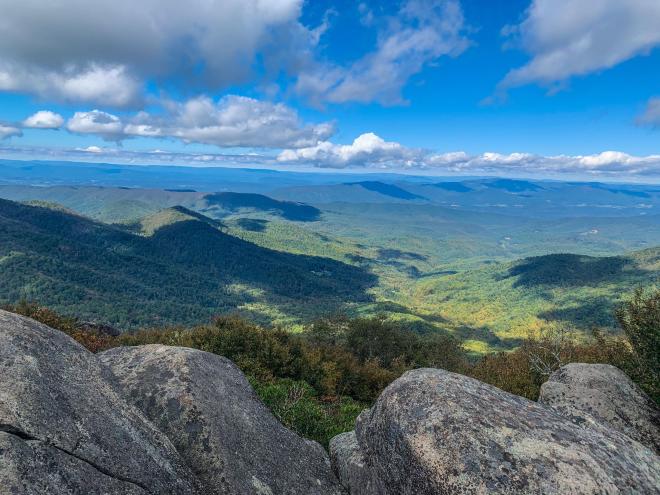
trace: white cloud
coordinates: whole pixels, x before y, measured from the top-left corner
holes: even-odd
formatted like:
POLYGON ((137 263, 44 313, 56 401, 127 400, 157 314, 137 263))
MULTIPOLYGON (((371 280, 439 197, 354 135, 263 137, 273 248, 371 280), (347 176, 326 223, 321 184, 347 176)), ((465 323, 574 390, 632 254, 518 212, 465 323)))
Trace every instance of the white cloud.
POLYGON ((139 151, 122 148, 91 146, 84 148, 68 149, 0 147, 3 156, 25 156, 52 159, 69 159, 94 162, 127 163, 139 165, 160 164, 187 166, 201 166, 283 168, 289 169, 315 167, 377 171, 386 170, 442 176, 453 175, 465 175, 519 177, 551 177, 559 179, 602 179, 631 180, 645 182, 660 181, 660 155, 634 156, 622 152, 608 151, 591 155, 573 155, 545 156, 527 153, 504 154, 491 152, 473 155, 464 152, 438 153, 405 147, 399 143, 387 142, 370 133, 361 137, 349 145, 338 145, 326 142, 307 149, 285 150, 277 158, 268 154, 250 153, 237 154, 176 152, 163 150, 139 151))
POLYGON ((22 124, 24 128, 49 129, 60 129, 64 123, 64 120, 62 116, 51 111, 42 110, 37 112, 24 120, 22 124))
POLYGON ((129 75, 126 68, 122 66, 103 66, 92 64, 83 68, 69 67, 59 70, 54 70, 37 67, 28 67, 14 63, 4 63, 0 54, 0 91, 25 92, 37 95, 43 99, 72 103, 76 102, 91 103, 97 102, 106 105, 118 107, 140 105, 142 98, 142 85, 136 77, 129 75))
POLYGON ((606 151, 598 154, 568 156, 570 155, 545 156, 526 153, 513 153, 509 154, 487 153, 471 156, 465 155, 452 160, 447 160, 445 155, 430 155, 424 161, 424 167, 439 169, 444 169, 451 172, 501 175, 514 175, 519 174, 535 176, 561 175, 600 176, 660 176, 660 155, 654 155, 639 157, 616 151, 606 151))
POLYGON ((153 117, 144 113, 138 116, 126 129, 128 134, 174 137, 184 141, 208 144, 224 147, 255 147, 270 148, 311 146, 331 136, 334 131, 334 125, 327 123, 312 125, 306 125, 302 123, 296 111, 283 104, 267 102, 241 96, 230 95, 222 98, 216 103, 207 97, 198 97, 182 103, 170 103, 166 117, 153 117))
POLYGON ((656 97, 650 99, 647 104, 645 111, 637 120, 638 124, 643 125, 656 126, 660 126, 660 97, 656 97))
POLYGON ((135 105, 147 79, 175 84, 215 89, 247 80, 257 60, 269 67, 274 65, 280 68, 294 62, 316 40, 312 32, 299 23, 303 0, 142 0, 60 0, 56 2, 44 2, 40 0, 4 0, 0 20, 0 90, 28 92, 44 98, 95 103, 114 106, 135 105))
POLYGON ((353 166, 372 166, 391 167, 411 166, 421 157, 422 151, 407 148, 397 142, 388 142, 373 133, 365 133, 356 138, 351 145, 338 145, 325 141, 315 146, 294 150, 283 150, 278 157, 278 161, 287 163, 302 162, 310 163, 321 167, 342 168, 353 166))
POLYGON ((640 54, 645 54, 660 43, 660 2, 656 0, 533 0, 524 20, 519 26, 505 28, 504 33, 517 36, 522 47, 532 55, 531 61, 522 67, 511 71, 500 84, 502 88, 518 86, 533 83, 544 85, 561 84, 570 78, 609 68, 640 54))
POLYGON ((119 117, 99 110, 94 110, 90 112, 76 112, 67 122, 67 130, 74 133, 85 134, 92 134, 100 136, 104 139, 110 141, 117 141, 125 138, 124 131, 124 127, 119 117))
POLYGON ((167 138, 190 142, 214 145, 222 147, 293 148, 313 146, 334 134, 334 127, 331 123, 311 124, 303 123, 295 110, 281 103, 273 103, 230 94, 220 99, 217 103, 204 95, 181 103, 171 101, 165 102, 164 114, 157 115, 142 112, 123 120, 117 116, 97 110, 89 112, 78 112, 67 122, 67 130, 75 133, 100 135, 104 140, 117 141, 133 137, 167 138))
MULTIPOLYGON (((456 56, 466 49, 469 43, 462 33, 464 29, 464 19, 460 4, 457 0, 406 0, 396 17, 383 19, 383 26, 379 33, 376 49, 348 66, 341 66, 329 63, 319 64, 302 72, 299 76, 296 85, 297 92, 307 97, 315 104, 354 102, 366 103, 377 102, 388 105, 403 103, 401 91, 410 78, 421 71, 423 67, 444 56, 456 56)), ((373 13, 369 15, 369 25, 374 23, 373 13)), ((365 5, 361 10, 366 13, 365 5)))
POLYGON ((91 145, 85 148, 77 148, 76 151, 80 151, 82 152, 98 154, 106 152, 107 151, 103 148, 96 146, 91 145))
POLYGON ((18 128, 13 126, 0 123, 0 140, 8 139, 8 138, 16 136, 22 136, 22 131, 18 128))
POLYGON ((278 155, 277 160, 282 164, 308 165, 326 168, 383 168, 395 170, 424 170, 439 173, 481 174, 488 175, 529 175, 534 176, 563 175, 631 177, 660 177, 660 155, 634 156, 622 152, 608 151, 591 155, 574 155, 544 156, 527 153, 502 154, 493 152, 471 155, 462 151, 446 153, 436 153, 420 149, 408 148, 396 142, 387 142, 373 133, 360 135, 351 145, 340 145, 327 142, 323 142, 313 147, 285 150, 278 155))

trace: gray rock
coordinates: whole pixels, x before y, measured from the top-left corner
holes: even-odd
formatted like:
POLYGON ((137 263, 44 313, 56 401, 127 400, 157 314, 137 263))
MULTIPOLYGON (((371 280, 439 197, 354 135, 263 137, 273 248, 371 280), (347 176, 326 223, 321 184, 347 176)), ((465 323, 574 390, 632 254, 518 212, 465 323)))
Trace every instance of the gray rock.
POLYGON ((636 440, 660 454, 660 411, 654 402, 633 382, 620 370, 613 366, 602 364, 594 364, 573 363, 564 366, 554 373, 541 388, 539 402, 551 407, 561 414, 579 423, 594 419, 636 440))
POLYGON ((358 444, 355 432, 349 432, 335 436, 330 443, 330 456, 332 465, 344 488, 351 494, 370 495, 378 495, 372 476, 362 452, 358 444))
POLYGON ((213 494, 306 495, 341 494, 340 484, 333 474, 327 455, 320 445, 303 439, 281 425, 257 397, 246 378, 232 362, 222 357, 198 350, 157 345, 113 349, 99 355, 100 359, 109 366, 126 391, 130 400, 167 435, 204 486, 204 493, 213 494))
POLYGON ((25 494, 103 494, 146 493, 181 494, 196 493, 192 475, 166 436, 157 430, 138 411, 123 400, 113 384, 113 378, 109 371, 96 360, 95 356, 64 334, 27 318, 0 311, 0 493, 25 494))
MULTIPOLYGON (((360 416, 356 426, 356 435, 362 458, 376 485, 374 492, 383 495, 467 494, 478 493, 537 494, 658 493, 660 484, 660 459, 648 448, 620 433, 595 422, 588 426, 579 426, 546 407, 467 377, 437 369, 420 369, 406 373, 383 392, 369 412, 360 416)), ((336 465, 340 473, 346 471, 336 465)))
POLYGON ((117 494, 138 495, 149 494, 147 490, 133 482, 125 481, 105 473, 97 467, 43 441, 30 440, 17 434, 0 431, 0 494, 99 494, 117 494))

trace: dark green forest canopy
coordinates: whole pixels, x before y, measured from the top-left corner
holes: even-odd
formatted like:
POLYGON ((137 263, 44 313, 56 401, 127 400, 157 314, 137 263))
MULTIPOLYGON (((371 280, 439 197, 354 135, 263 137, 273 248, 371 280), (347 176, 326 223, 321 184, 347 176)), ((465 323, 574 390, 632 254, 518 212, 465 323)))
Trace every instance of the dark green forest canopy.
POLYGON ((163 323, 190 323, 204 321, 213 315, 235 310, 247 302, 258 301, 273 307, 288 307, 293 312, 310 317, 321 312, 339 311, 345 301, 368 301, 367 289, 376 283, 376 277, 359 268, 334 260, 271 250, 227 234, 218 229, 212 220, 205 221, 189 216, 161 226, 150 236, 144 236, 61 211, 0 200, 0 298, 5 304, 23 299, 34 300, 62 311, 130 327, 163 323))

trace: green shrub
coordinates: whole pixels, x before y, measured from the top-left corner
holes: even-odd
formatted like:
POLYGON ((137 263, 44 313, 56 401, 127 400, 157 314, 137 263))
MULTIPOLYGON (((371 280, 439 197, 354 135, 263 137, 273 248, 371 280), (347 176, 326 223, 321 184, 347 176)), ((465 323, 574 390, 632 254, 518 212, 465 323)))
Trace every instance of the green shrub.
POLYGON ((297 381, 289 379, 278 380, 268 383, 264 383, 252 378, 251 383, 262 400, 283 424, 303 436, 316 441, 327 447, 330 439, 340 433, 353 429, 357 416, 366 406, 349 398, 341 398, 321 400, 314 389, 304 381, 297 381))
POLYGON ((617 310, 616 315, 618 321, 633 349, 638 362, 637 373, 641 375, 640 379, 642 387, 646 389, 648 393, 654 397, 656 401, 660 401, 660 288, 648 291, 638 288, 633 294, 632 298, 617 310))

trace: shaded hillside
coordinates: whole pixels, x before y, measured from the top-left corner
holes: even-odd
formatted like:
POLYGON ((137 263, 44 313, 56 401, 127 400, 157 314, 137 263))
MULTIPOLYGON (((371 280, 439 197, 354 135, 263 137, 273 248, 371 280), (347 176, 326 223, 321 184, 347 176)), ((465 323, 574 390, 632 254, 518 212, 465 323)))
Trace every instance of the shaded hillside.
POLYGON ((234 212, 246 208, 266 212, 274 213, 288 220, 299 221, 311 221, 318 220, 320 216, 320 210, 312 206, 301 203, 289 201, 281 201, 259 194, 236 193, 230 192, 207 194, 202 198, 207 206, 203 207, 203 211, 213 211, 219 209, 234 212))
POLYGON ((365 290, 376 282, 375 277, 361 269, 336 261, 317 257, 285 253, 261 247, 220 231, 212 220, 184 209, 174 209, 164 212, 157 223, 152 221, 150 236, 139 235, 64 212, 0 200, 0 302, 7 303, 25 299, 34 300, 62 311, 125 326, 150 324, 199 322, 215 314, 239 309, 262 321, 277 319, 293 322, 341 309, 345 301, 368 301, 365 290))
POLYGON ((498 347, 512 347, 531 330, 536 330, 550 324, 565 324, 585 333, 595 326, 606 328, 616 328, 613 312, 624 296, 640 285, 646 287, 660 284, 660 247, 619 256, 599 257, 565 254, 553 254, 524 259, 511 263, 502 263, 456 274, 430 278, 418 283, 414 300, 429 310, 433 308, 442 316, 458 325, 464 325, 463 337, 498 347), (487 333, 475 331, 471 336, 469 329, 487 329, 487 333))

